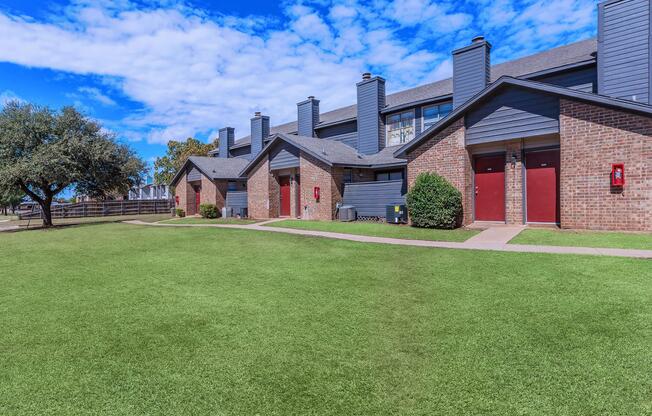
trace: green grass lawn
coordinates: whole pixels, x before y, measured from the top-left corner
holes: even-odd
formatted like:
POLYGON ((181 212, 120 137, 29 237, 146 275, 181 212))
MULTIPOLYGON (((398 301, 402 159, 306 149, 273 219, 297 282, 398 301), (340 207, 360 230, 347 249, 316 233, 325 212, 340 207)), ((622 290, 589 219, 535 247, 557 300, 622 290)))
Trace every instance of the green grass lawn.
MULTIPOLYGON (((118 222, 130 220, 138 220, 151 223, 165 220, 171 218, 171 214, 143 214, 139 215, 130 215, 116 216, 94 217, 70 218, 54 218, 52 223, 56 226, 64 226, 97 223, 105 223, 118 222)), ((25 228, 40 228, 42 225, 42 219, 20 220, 15 219, 15 220, 8 222, 3 222, 2 225, 16 225, 25 228)))
POLYGON ((248 224, 252 224, 256 222, 256 220, 246 219, 240 219, 231 217, 229 218, 220 218, 210 219, 198 217, 185 217, 183 218, 179 218, 169 219, 161 222, 163 223, 182 224, 248 224))
POLYGON ((0 246, 11 254, 0 257, 0 415, 50 414, 163 415, 642 415, 652 413, 652 269, 650 261, 620 258, 434 249, 370 244, 246 230, 148 227, 123 224, 102 224, 0 234, 0 246))
POLYGON ((296 220, 285 220, 268 224, 264 226, 301 229, 323 231, 361 235, 405 239, 422 240, 441 241, 462 242, 479 233, 479 231, 462 229, 449 230, 427 229, 413 227, 405 225, 388 224, 384 223, 355 221, 356 222, 318 221, 296 220))
POLYGON ((560 246, 596 247, 609 248, 638 249, 643 249, 652 250, 652 233, 597 232, 543 229, 526 229, 510 241, 511 244, 543 245, 560 246))

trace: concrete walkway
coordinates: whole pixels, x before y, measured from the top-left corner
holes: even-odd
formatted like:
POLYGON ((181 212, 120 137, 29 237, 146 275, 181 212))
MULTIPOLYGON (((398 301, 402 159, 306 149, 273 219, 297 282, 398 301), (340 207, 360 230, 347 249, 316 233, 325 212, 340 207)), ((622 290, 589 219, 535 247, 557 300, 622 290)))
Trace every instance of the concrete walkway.
POLYGON ((441 248, 511 252, 565 254, 609 256, 652 259, 652 250, 643 250, 600 248, 548 246, 506 244, 510 239, 521 231, 523 227, 499 227, 498 231, 493 227, 486 230, 464 242, 453 242, 413 240, 367 236, 321 231, 284 228, 278 227, 266 227, 265 224, 284 220, 282 219, 274 219, 258 223, 244 225, 234 224, 192 224, 148 223, 137 220, 124 221, 129 224, 162 227, 199 227, 240 229, 319 237, 359 242, 409 246, 441 248), (507 229, 510 231, 501 231, 507 229))

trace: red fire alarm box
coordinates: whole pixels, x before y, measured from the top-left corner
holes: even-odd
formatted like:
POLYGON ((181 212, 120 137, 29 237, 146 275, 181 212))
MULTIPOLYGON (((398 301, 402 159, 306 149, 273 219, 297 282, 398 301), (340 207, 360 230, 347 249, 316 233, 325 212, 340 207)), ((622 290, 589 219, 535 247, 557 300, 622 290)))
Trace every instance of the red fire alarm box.
POLYGON ((320 187, 314 187, 313 190, 314 195, 314 199, 317 201, 319 201, 320 197, 320 187))
POLYGON ((611 181, 612 186, 620 187, 624 186, 625 182, 624 168, 624 164, 620 163, 621 164, 612 164, 611 181))
POLYGON ((175 201, 176 205, 179 205, 180 202, 178 194, 176 197, 175 195, 175 201))

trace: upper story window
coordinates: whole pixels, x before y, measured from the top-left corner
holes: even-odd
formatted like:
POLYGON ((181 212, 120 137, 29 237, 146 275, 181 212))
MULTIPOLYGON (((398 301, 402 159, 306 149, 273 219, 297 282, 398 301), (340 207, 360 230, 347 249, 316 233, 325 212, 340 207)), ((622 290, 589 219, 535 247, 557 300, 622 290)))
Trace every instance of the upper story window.
POLYGON ((375 180, 378 181, 401 180, 403 179, 403 170, 395 170, 393 171, 386 171, 376 172, 375 175, 375 180))
POLYGON ((234 191, 238 191, 239 190, 238 183, 235 181, 228 181, 228 189, 226 189, 230 192, 234 191))
POLYGON ((414 138, 415 134, 415 129, 414 110, 390 115, 386 117, 387 131, 387 146, 399 145, 408 142, 414 138))
POLYGON ((353 174, 352 169, 348 168, 345 168, 343 172, 343 182, 345 183, 349 183, 353 182, 353 174))
POLYGON ((449 114, 452 110, 452 103, 445 103, 447 104, 436 105, 424 107, 423 112, 423 130, 427 129, 449 114))

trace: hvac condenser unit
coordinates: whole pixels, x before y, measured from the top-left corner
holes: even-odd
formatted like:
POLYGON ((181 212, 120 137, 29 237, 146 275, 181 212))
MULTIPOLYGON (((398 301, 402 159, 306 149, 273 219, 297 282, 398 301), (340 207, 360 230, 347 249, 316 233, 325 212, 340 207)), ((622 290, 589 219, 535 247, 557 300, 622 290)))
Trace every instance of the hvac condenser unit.
POLYGON ((400 204, 394 205, 386 205, 386 221, 389 223, 399 224, 403 224, 407 223, 408 218, 406 205, 400 204))
POLYGON ((344 205, 339 208, 338 215, 339 220, 344 222, 355 221, 356 219, 356 209, 354 206, 350 205, 344 205))

